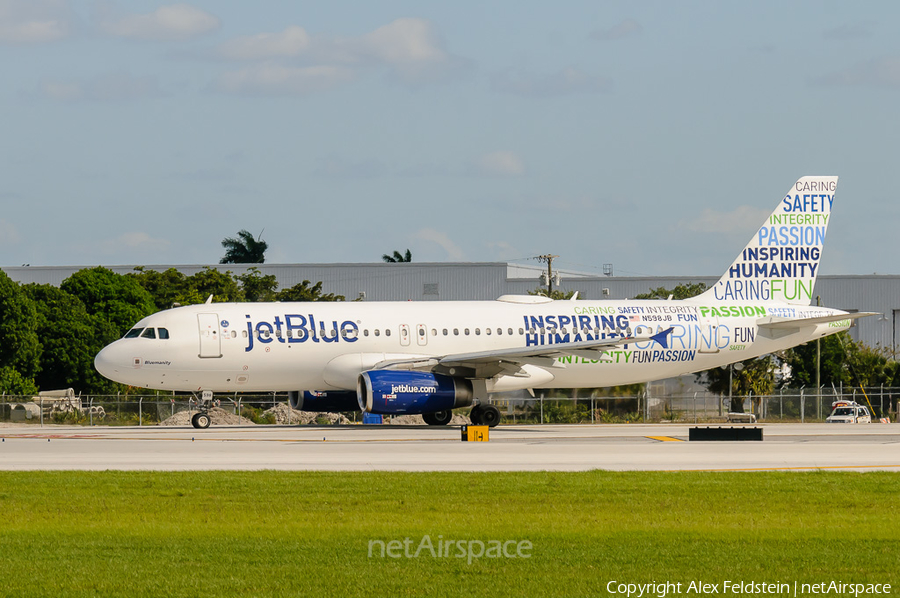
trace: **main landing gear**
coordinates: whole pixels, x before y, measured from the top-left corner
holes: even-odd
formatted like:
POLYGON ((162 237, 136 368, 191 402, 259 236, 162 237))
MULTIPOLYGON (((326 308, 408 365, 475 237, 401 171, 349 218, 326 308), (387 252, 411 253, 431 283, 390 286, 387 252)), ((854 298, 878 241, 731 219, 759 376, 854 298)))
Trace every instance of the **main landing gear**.
POLYGON ((202 391, 198 406, 198 413, 195 413, 191 418, 191 423, 194 428, 199 429, 204 429, 209 427, 211 423, 211 418, 209 414, 209 410, 212 404, 213 399, 213 395, 212 391, 202 391))
POLYGON ((452 418, 452 410, 447 410, 445 411, 441 411, 422 414, 425 423, 429 425, 448 425, 452 418))
POLYGON ((479 404, 472 408, 469 416, 473 425, 485 425, 491 427, 495 427, 499 423, 501 416, 499 409, 493 405, 483 404, 479 404))

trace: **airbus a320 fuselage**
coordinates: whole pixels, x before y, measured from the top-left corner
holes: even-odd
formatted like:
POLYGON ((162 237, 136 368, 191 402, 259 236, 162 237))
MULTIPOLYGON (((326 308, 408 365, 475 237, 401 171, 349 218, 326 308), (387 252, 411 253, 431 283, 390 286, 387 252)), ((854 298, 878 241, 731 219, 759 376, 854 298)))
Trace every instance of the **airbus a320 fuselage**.
POLYGON ((123 338, 103 349, 94 361, 99 372, 112 380, 144 388, 201 392, 207 401, 213 392, 289 391, 293 406, 315 411, 358 409, 380 414, 423 414, 429 424, 446 424, 455 408, 473 406, 472 420, 495 426, 500 413, 486 401, 491 393, 526 389, 599 387, 643 382, 704 370, 781 350, 850 328, 852 319, 864 315, 810 305, 838 177, 814 176, 798 179, 716 285, 697 297, 688 300, 556 301, 536 296, 504 296, 495 301, 465 302, 273 303, 208 303, 165 310, 143 319, 123 338))

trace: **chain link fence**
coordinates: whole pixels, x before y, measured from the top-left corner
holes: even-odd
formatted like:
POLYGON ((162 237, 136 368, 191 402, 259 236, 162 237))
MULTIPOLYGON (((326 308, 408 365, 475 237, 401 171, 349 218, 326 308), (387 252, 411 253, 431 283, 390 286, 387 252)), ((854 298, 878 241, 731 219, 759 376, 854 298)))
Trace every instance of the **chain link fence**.
MULTIPOLYGON (((752 414, 758 422, 824 422, 832 410, 832 403, 838 400, 852 400, 869 407, 875 419, 884 417, 897 422, 897 406, 900 388, 875 387, 871 388, 821 388, 785 389, 773 395, 743 397, 734 402, 727 396, 703 392, 688 394, 660 394, 647 392, 626 396, 566 396, 559 391, 540 393, 536 396, 496 395, 490 401, 501 410, 501 423, 520 424, 676 422, 690 423, 725 422, 739 402, 741 413, 752 414)), ((182 411, 197 411, 198 399, 190 394, 159 394, 145 395, 83 396, 72 393, 64 396, 18 396, 0 395, 0 422, 18 422, 35 424, 108 425, 149 426, 169 423, 182 411)), ((274 417, 275 409, 288 404, 287 393, 216 395, 216 406, 228 413, 245 418, 234 423, 273 424, 277 423, 300 424, 299 420, 292 420, 289 409, 287 419, 274 417)), ((351 423, 363 421, 360 412, 344 414, 351 423)), ((320 418, 306 421, 324 424, 327 420, 320 418)), ((465 415, 468 410, 462 409, 457 412, 465 415)))

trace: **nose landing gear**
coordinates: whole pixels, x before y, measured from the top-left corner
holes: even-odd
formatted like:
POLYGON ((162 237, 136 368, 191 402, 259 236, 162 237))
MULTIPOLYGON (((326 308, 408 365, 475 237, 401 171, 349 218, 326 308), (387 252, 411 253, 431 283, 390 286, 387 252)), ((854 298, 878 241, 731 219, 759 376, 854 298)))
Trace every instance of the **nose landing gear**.
POLYGON ((212 391, 202 391, 198 406, 198 413, 195 413, 191 418, 191 423, 194 428, 199 429, 204 429, 209 427, 211 423, 211 419, 209 412, 213 399, 213 395, 212 391))

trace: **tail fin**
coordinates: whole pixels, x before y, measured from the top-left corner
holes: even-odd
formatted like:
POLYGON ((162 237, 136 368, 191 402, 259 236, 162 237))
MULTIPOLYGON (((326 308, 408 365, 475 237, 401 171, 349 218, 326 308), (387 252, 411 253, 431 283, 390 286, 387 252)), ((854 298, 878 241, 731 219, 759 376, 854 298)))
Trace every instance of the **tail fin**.
POLYGON ((838 180, 837 176, 806 176, 796 182, 719 281, 699 297, 708 301, 776 301, 799 305, 810 305, 812 298, 820 259, 838 180))

